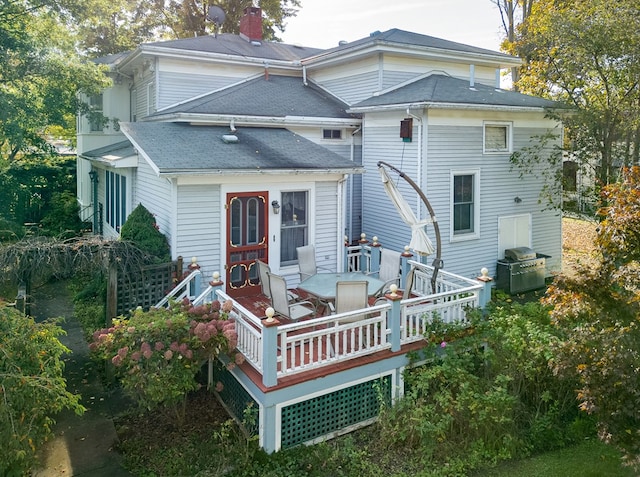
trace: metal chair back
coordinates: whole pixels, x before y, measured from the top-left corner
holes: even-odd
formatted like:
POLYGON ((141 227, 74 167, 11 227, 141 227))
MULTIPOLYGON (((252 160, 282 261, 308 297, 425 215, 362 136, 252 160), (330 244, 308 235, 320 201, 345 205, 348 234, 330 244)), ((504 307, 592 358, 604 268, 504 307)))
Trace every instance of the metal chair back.
POLYGON ((307 246, 298 247, 296 248, 298 259, 300 278, 301 281, 317 273, 317 269, 315 253, 315 247, 312 245, 305 245, 307 246))

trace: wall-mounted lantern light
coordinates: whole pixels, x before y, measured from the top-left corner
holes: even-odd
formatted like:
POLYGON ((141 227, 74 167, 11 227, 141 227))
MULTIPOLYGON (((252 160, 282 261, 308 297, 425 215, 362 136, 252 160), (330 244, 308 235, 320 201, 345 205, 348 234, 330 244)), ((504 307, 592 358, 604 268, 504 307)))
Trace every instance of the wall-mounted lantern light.
POLYGON ((280 205, 278 201, 277 200, 273 200, 271 203, 274 215, 275 214, 279 214, 280 209, 280 205))

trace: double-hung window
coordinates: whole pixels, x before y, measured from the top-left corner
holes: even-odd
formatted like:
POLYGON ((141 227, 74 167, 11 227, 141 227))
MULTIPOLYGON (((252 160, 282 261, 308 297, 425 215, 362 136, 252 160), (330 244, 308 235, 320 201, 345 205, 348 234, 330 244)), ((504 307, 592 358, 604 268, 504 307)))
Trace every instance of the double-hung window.
POLYGON ((111 171, 106 171, 105 177, 106 201, 106 222, 115 230, 119 232, 120 228, 126 219, 127 201, 127 182, 125 176, 111 171))
POLYGON ((281 265, 291 265, 295 264, 297 259, 296 248, 308 244, 308 238, 309 234, 307 217, 308 217, 308 191, 286 191, 281 194, 282 209, 281 214, 281 256, 280 254, 281 265))
POLYGON ((462 171, 451 173, 451 189, 452 193, 451 208, 451 234, 452 240, 461 239, 474 238, 479 235, 479 171, 462 171))
POLYGON ((489 154, 512 153, 512 125, 508 122, 485 122, 483 126, 483 150, 485 154, 489 154))
POLYGON ((102 132, 104 123, 103 122, 103 94, 96 94, 89 97, 89 102, 91 114, 90 113, 89 120, 90 132, 102 132))

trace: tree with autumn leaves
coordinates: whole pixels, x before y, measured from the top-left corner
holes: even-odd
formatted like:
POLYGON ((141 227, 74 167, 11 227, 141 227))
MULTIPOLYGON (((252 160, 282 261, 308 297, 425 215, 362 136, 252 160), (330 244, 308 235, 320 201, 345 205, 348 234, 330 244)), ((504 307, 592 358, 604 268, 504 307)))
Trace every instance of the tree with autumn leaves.
POLYGON ((623 169, 621 181, 604 188, 600 222, 596 242, 599 251, 597 266, 590 268, 584 267, 576 277, 562 276, 550 287, 545 301, 552 306, 552 319, 565 333, 565 338, 557 347, 553 363, 556 372, 566 375, 577 374, 580 384, 577 397, 582 410, 597 417, 600 438, 623 451, 625 463, 640 468, 640 166, 623 169))

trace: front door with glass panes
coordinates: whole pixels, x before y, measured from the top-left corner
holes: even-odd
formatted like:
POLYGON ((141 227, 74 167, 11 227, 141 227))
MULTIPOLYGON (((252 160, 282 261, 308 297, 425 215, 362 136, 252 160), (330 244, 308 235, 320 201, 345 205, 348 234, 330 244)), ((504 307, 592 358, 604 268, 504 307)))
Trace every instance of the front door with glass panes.
POLYGON ((260 293, 259 274, 254 260, 259 259, 266 262, 268 255, 268 192, 253 192, 251 193, 233 193, 227 194, 226 202, 227 218, 226 274, 226 288, 229 295, 233 297, 256 295, 260 293))

